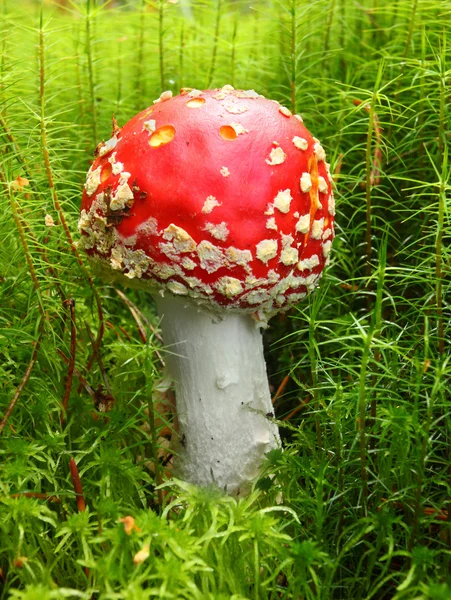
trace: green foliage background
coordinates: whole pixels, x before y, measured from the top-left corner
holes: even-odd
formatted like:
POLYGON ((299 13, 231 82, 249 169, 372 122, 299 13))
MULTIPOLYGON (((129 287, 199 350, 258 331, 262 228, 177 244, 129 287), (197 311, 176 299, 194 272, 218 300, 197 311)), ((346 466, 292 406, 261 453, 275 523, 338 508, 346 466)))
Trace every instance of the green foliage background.
POLYGON ((440 599, 451 599, 450 323, 450 66, 451 5, 448 0, 340 0, 192 1, 94 4, 91 0, 55 5, 3 0, 0 39, 0 382, 0 597, 26 600, 54 598, 145 599, 149 598, 440 599), (75 246, 81 188, 96 144, 110 136, 112 113, 121 125, 166 89, 215 87, 226 83, 260 92, 302 114, 307 127, 323 142, 336 179, 337 233, 330 266, 313 296, 273 322, 265 337, 271 385, 276 389, 287 374, 291 379, 274 406, 284 440, 284 452, 272 451, 251 497, 240 501, 173 481, 156 491, 164 466, 156 459, 167 417, 159 418, 156 400, 164 382, 153 306, 147 294, 125 291, 128 299, 140 307, 142 332, 122 295, 91 276, 75 246), (69 460, 77 463, 87 509, 78 511, 69 460), (134 516, 137 525, 128 535, 120 518, 134 516))

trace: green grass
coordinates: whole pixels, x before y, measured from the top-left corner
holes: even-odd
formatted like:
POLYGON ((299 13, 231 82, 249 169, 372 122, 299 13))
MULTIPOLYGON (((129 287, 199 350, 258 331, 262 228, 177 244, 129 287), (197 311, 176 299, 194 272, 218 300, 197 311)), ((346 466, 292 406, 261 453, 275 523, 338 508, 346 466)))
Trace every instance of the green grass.
POLYGON ((3 0, 0 33, 0 597, 26 600, 59 598, 142 599, 152 598, 221 599, 447 599, 451 598, 450 236, 450 4, 437 0, 368 0, 266 1, 252 3, 223 0, 99 5, 90 0, 61 7, 3 0), (93 278, 76 248, 78 211, 83 183, 96 144, 110 135, 112 114, 120 125, 157 98, 165 88, 220 86, 226 83, 256 90, 303 114, 305 124, 324 144, 336 178, 337 232, 330 265, 316 293, 283 316, 275 317, 265 337, 269 376, 274 392, 288 374, 289 380, 274 405, 285 448, 271 453, 252 495, 239 501, 167 478, 167 432, 172 423, 164 407, 171 399, 161 362, 164 355, 152 300, 144 293, 115 289, 93 278), (123 517, 136 519, 128 534, 123 517), (77 469, 84 496, 78 496, 77 469))

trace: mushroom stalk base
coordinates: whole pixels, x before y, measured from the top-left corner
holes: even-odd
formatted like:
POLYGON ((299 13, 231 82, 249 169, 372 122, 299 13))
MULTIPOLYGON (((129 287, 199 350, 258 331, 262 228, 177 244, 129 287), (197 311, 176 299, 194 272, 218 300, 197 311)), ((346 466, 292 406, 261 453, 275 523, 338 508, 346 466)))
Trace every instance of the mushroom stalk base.
POLYGON ((268 414, 273 410, 269 391, 261 333, 250 316, 245 314, 217 314, 198 307, 185 299, 166 295, 156 299, 165 345, 169 353, 167 360, 169 374, 175 385, 179 438, 176 449, 175 472, 180 478, 201 486, 215 485, 230 494, 242 495, 248 492, 252 481, 257 477, 265 453, 280 445, 278 430, 268 414))

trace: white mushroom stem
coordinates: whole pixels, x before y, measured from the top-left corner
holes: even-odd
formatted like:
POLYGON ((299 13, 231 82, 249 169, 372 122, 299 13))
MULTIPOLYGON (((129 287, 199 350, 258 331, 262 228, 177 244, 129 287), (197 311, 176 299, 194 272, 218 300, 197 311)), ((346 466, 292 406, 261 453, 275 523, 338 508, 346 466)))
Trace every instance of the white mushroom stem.
POLYGON ((167 360, 169 375, 174 380, 179 430, 179 441, 175 463, 175 474, 185 480, 201 486, 215 485, 230 494, 242 495, 248 492, 252 481, 257 477, 264 455, 280 444, 277 426, 271 420, 273 409, 269 391, 261 333, 249 315, 229 313, 217 314, 196 306, 190 300, 165 294, 164 298, 156 298, 165 345, 169 354, 167 360))

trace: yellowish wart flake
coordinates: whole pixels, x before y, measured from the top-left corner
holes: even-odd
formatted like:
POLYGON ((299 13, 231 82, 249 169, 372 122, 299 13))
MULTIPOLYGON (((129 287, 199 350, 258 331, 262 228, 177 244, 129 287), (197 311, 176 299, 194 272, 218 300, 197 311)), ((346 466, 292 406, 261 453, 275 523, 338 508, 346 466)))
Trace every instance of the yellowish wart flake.
POLYGON ((249 130, 244 128, 244 127, 242 124, 238 123, 231 123, 230 125, 235 131, 237 135, 242 135, 250 132, 249 131, 249 130))
POLYGON ((265 212, 263 213, 267 216, 270 216, 274 214, 274 205, 275 204, 271 203, 267 205, 267 208, 265 212))
POLYGON ((328 186, 326 180, 321 176, 319 176, 318 179, 318 188, 319 192, 323 193, 327 193, 328 189, 328 186))
POLYGON ((331 183, 333 183, 333 176, 331 175, 330 168, 330 164, 326 162, 325 161, 325 165, 327 174, 328 181, 331 183))
POLYGON ((257 258, 266 264, 273 258, 277 255, 278 248, 278 244, 277 240, 270 239, 264 240, 260 242, 256 245, 256 252, 257 258))
POLYGON ((167 91, 162 92, 159 98, 153 101, 153 104, 155 104, 166 101, 172 98, 173 94, 172 91, 169 90, 167 91))
POLYGON ((168 282, 167 287, 171 293, 172 292, 175 295, 186 295, 188 294, 188 290, 185 285, 179 282, 175 281, 172 281, 168 282))
POLYGON ((226 276, 219 278, 215 286, 218 291, 223 295, 228 298, 232 298, 240 294, 243 290, 241 282, 237 279, 229 276, 226 276))
POLYGON ((230 172, 228 168, 224 166, 220 169, 221 176, 222 175, 224 177, 228 177, 230 176, 230 172))
POLYGON ((112 167, 112 172, 115 176, 123 172, 124 168, 124 164, 120 162, 116 162, 116 157, 117 153, 115 151, 108 160, 112 167))
POLYGON ((146 235, 157 235, 158 233, 158 225, 157 220, 153 217, 149 217, 149 218, 138 226, 137 229, 138 232, 141 232, 146 235))
POLYGON ((101 174, 102 168, 100 165, 97 169, 88 171, 86 182, 84 187, 88 196, 92 196, 94 194, 101 182, 101 174))
POLYGON ((156 121, 152 119, 151 120, 145 121, 143 124, 142 130, 147 132, 152 133, 156 130, 156 121))
POLYGON ((205 225, 204 230, 209 232, 213 237, 219 240, 225 241, 229 235, 229 231, 226 223, 222 222, 218 224, 207 222, 205 225))
POLYGON ((330 253, 332 242, 330 239, 323 244, 323 257, 327 259, 330 253))
POLYGON ((158 263, 154 265, 153 270, 154 275, 164 280, 168 279, 173 276, 177 274, 176 269, 171 265, 167 263, 158 263))
POLYGON ((287 247, 283 248, 282 253, 281 251, 280 262, 281 262, 286 266, 292 265, 297 263, 299 258, 297 249, 289 246, 290 247, 287 247))
POLYGON ((299 114, 295 114, 294 117, 299 121, 302 123, 303 123, 303 119, 301 115, 299 114))
POLYGON ((267 279, 269 284, 273 284, 277 282, 280 278, 280 275, 274 270, 272 269, 268 271, 267 279))
POLYGON ((129 271, 123 274, 130 279, 137 278, 141 278, 148 268, 150 264, 150 260, 148 256, 140 249, 135 251, 127 248, 124 248, 123 263, 128 270, 129 271))
POLYGON ((320 264, 319 256, 315 254, 311 256, 311 257, 300 260, 297 265, 297 269, 300 271, 311 270, 320 264))
POLYGON ((281 306, 285 303, 287 299, 283 294, 278 294, 275 300, 277 305, 280 306, 281 306))
POLYGON ((284 106, 280 106, 279 108, 279 112, 283 115, 287 117, 293 116, 290 110, 286 107, 284 106))
POLYGON ((270 155, 269 159, 266 159, 266 163, 270 165, 277 165, 282 164, 285 160, 287 156, 280 146, 271 149, 270 155))
POLYGON ((306 172, 304 172, 301 177, 300 182, 301 191, 305 193, 309 192, 312 186, 312 183, 310 174, 306 172))
POLYGON ((200 266, 209 273, 213 273, 223 266, 226 266, 226 262, 221 249, 205 239, 197 247, 197 251, 200 261, 200 266))
POLYGON ((236 105, 230 104, 225 106, 225 110, 230 113, 233 114, 241 114, 247 111, 249 107, 242 105, 236 105))
POLYGON ((306 139, 298 136, 294 136, 292 140, 292 141, 296 148, 297 148, 304 151, 308 149, 308 143, 306 139))
POLYGON ((116 270, 121 270, 122 268, 123 248, 119 246, 120 247, 114 247, 112 250, 110 260, 111 267, 116 270))
POLYGON ((232 247, 227 248, 225 252, 226 258, 230 263, 245 267, 251 262, 253 258, 250 250, 241 250, 236 248, 232 246, 232 247))
POLYGON ((209 214, 212 212, 214 208, 221 205, 214 196, 211 195, 207 197, 201 210, 202 214, 209 214))
POLYGON ((236 91, 234 95, 238 98, 251 99, 256 99, 260 97, 260 96, 255 90, 251 89, 252 90, 246 90, 244 91, 240 90, 236 91))
POLYGON ((308 233, 310 224, 310 214, 306 214, 301 216, 296 224, 296 232, 304 234, 308 233))
POLYGON ((266 300, 268 299, 268 293, 266 290, 260 291, 255 290, 257 291, 252 291, 247 294, 246 295, 243 299, 244 299, 250 304, 261 304, 266 300))
POLYGON ((196 98, 202 95, 203 92, 201 90, 193 89, 190 92, 189 90, 188 96, 193 97, 191 98, 196 98))
POLYGON ((331 216, 334 216, 335 214, 335 199, 333 194, 332 193, 329 197, 328 204, 328 211, 331 216))
POLYGON ((232 85, 228 84, 226 84, 221 88, 224 92, 229 93, 231 93, 235 89, 232 85))
POLYGON ((184 269, 188 270, 192 270, 196 268, 197 265, 196 264, 192 259, 186 256, 184 256, 181 261, 181 265, 184 269))
POLYGON ((326 157, 325 151, 319 142, 320 141, 315 141, 314 148, 314 154, 318 161, 325 161, 326 157))
POLYGON ((116 136, 114 136, 102 145, 99 151, 99 156, 101 157, 105 155, 110 152, 116 147, 118 140, 116 136))
POLYGON ((290 303, 295 303, 305 298, 307 294, 305 293, 292 293, 294 294, 289 294, 289 299, 290 303))
POLYGON ((313 291, 321 275, 317 273, 313 273, 307 277, 305 282, 308 290, 313 291))
POLYGON ((290 204, 293 199, 290 192, 290 188, 285 190, 281 191, 280 190, 274 199, 274 207, 278 209, 281 213, 287 214, 290 209, 290 204))
POLYGON ((182 228, 175 225, 176 224, 171 224, 164 230, 163 234, 163 238, 167 240, 172 241, 174 247, 176 251, 181 253, 192 252, 196 250, 196 243, 192 237, 182 228))
MULTIPOLYGON (((121 175, 120 185, 116 189, 115 193, 110 202, 110 206, 111 210, 122 210, 126 205, 130 206, 134 198, 133 192, 127 182, 127 179, 123 180, 121 175)), ((125 173, 122 173, 123 176, 125 173)))
POLYGON ((322 219, 317 219, 313 221, 311 235, 312 239, 321 239, 322 234, 324 225, 324 218, 320 218, 322 219))
POLYGON ((277 230, 278 228, 274 217, 270 217, 266 222, 266 228, 268 229, 277 230))

